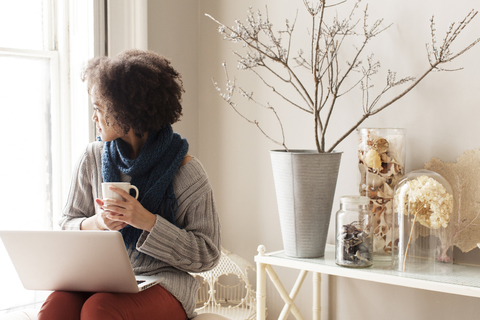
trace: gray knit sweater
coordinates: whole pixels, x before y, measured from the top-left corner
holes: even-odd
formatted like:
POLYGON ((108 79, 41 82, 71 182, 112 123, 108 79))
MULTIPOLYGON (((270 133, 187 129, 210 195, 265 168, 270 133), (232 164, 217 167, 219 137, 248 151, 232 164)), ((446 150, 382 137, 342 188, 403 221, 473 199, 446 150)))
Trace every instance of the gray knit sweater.
MULTIPOLYGON (((160 284, 179 300, 183 306, 189 319, 194 317, 195 302, 199 284, 188 272, 202 272, 213 268, 219 260, 221 251, 220 240, 220 226, 212 190, 206 173, 201 163, 195 157, 179 169, 174 178, 173 183, 174 189, 179 205, 176 222, 181 228, 177 227, 158 215, 154 228, 149 232, 144 231, 137 242, 136 249, 127 249, 135 275, 158 275, 163 276, 160 284), (144 254, 140 255, 136 250, 144 254)), ((95 142, 88 145, 85 152, 81 157, 75 168, 67 202, 60 223, 62 229, 73 230, 79 230, 81 222, 85 219, 95 214, 99 209, 94 200, 96 198, 102 199, 101 185, 102 181, 101 166, 102 142, 95 142)), ((130 181, 130 177, 123 175, 122 181, 130 181)))

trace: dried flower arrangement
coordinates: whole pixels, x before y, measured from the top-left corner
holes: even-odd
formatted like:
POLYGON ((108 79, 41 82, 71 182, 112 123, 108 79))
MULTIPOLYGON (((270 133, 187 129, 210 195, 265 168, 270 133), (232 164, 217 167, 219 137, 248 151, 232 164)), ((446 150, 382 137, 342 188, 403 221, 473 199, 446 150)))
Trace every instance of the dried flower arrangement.
POLYGON ((393 203, 394 189, 397 184, 405 173, 404 154, 405 140, 403 134, 394 134, 403 130, 397 129, 360 129, 361 138, 359 142, 358 151, 360 178, 359 191, 361 195, 370 198, 370 207, 373 218, 374 254, 381 255, 390 258, 394 239, 391 221, 393 212, 393 203), (383 131, 391 131, 392 134, 383 131))
MULTIPOLYGON (((405 272, 408 253, 414 232, 415 227, 417 222, 421 225, 429 229, 447 228, 448 226, 453 209, 453 198, 452 194, 448 193, 445 187, 440 183, 434 179, 425 175, 422 175, 412 180, 408 181, 396 190, 394 204, 394 211, 412 218, 410 234, 404 257, 403 266, 405 272)), ((450 261, 448 256, 441 255, 438 259, 445 262, 450 261)))
MULTIPOLYGON (((456 59, 480 41, 479 38, 461 50, 452 53, 451 46, 457 37, 476 15, 477 11, 472 10, 461 22, 451 24, 440 46, 436 40, 436 30, 433 16, 431 20, 431 43, 426 45, 429 64, 419 78, 407 77, 397 80, 395 72, 388 71, 384 88, 376 95, 371 93, 373 75, 379 72, 380 63, 373 60, 373 55, 365 55, 367 45, 370 41, 389 27, 382 27, 383 19, 375 21, 372 25, 368 24, 368 6, 364 8, 363 23, 354 19, 354 13, 358 10, 361 0, 356 0, 349 15, 343 20, 334 15, 331 22, 327 21, 327 11, 336 6, 343 5, 346 1, 330 4, 325 0, 313 1, 303 0, 306 11, 311 20, 312 30, 307 31, 311 40, 308 50, 298 50, 296 56, 292 51, 292 39, 297 18, 292 23, 287 19, 283 30, 275 31, 267 12, 265 16, 259 11, 255 14, 250 7, 245 24, 236 19, 236 26, 229 27, 206 14, 219 25, 218 30, 225 40, 235 43, 242 43, 246 51, 242 53, 234 51, 238 58, 238 69, 251 71, 277 96, 293 107, 312 116, 316 148, 319 153, 330 152, 357 128, 363 121, 388 107, 403 97, 421 82, 431 71, 444 71, 441 66, 456 59), (359 103, 363 108, 363 116, 354 124, 330 146, 326 146, 326 133, 334 111, 340 100, 355 88, 361 88, 363 99, 359 103), (364 40, 350 52, 350 57, 340 62, 341 47, 350 39, 360 37, 364 40), (411 83, 399 93, 387 101, 381 102, 385 93, 393 88, 411 83), (308 69, 306 78, 302 68, 308 69)), ((271 141, 282 146, 288 151, 283 124, 274 106, 254 99, 253 94, 237 84, 235 79, 229 79, 225 62, 226 88, 224 92, 214 80, 214 84, 220 95, 241 117, 258 128, 271 141), (251 102, 272 112, 279 125, 282 139, 276 139, 267 133, 259 122, 244 115, 235 101, 235 91, 251 102)))

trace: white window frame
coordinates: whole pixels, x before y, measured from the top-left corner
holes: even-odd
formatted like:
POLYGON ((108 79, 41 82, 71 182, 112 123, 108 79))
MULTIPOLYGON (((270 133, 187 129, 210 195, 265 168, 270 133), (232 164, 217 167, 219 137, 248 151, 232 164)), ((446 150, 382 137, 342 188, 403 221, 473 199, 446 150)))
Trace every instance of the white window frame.
MULTIPOLYGON (((57 124, 61 116, 59 106, 60 81, 59 80, 59 52, 54 50, 48 51, 6 48, 0 47, 0 55, 7 56, 18 57, 41 58, 49 60, 50 72, 51 103, 50 107, 51 121, 52 124, 51 131, 52 136, 51 145, 52 168, 59 165, 60 161, 60 157, 59 138, 61 135, 57 125, 53 125, 54 120, 57 124)), ((46 213, 45 222, 44 224, 47 229, 53 229, 53 220, 56 214, 55 210, 57 210, 59 204, 62 199, 58 197, 60 188, 61 188, 59 179, 62 173, 54 169, 52 171, 52 202, 51 207, 53 211, 46 213)))
POLYGON ((57 221, 61 216, 61 211, 67 198, 73 167, 78 158, 88 143, 95 139, 95 127, 90 119, 92 112, 86 88, 80 79, 81 71, 87 61, 95 56, 105 55, 106 48, 105 35, 105 10, 106 0, 43 0, 45 13, 51 16, 50 20, 44 19, 44 32, 50 36, 45 37, 44 50, 33 50, 4 48, 0 47, 0 55, 46 58, 50 60, 51 88, 51 128, 52 138, 51 143, 52 169, 52 209, 51 216, 46 218, 46 229, 58 229, 57 221), (85 48, 80 52, 74 50, 78 47, 85 48), (87 12, 87 17, 78 15, 87 12))
MULTIPOLYGON (((87 143, 95 139, 95 128, 90 118, 92 112, 88 102, 88 96, 85 85, 81 82, 79 69, 91 58, 105 54, 105 21, 104 6, 107 0, 44 0, 44 18, 48 15, 52 19, 44 19, 44 32, 49 35, 45 37, 44 50, 31 50, 0 47, 0 56, 11 56, 49 59, 50 77, 51 102, 50 106, 51 126, 51 151, 52 181, 50 181, 52 194, 51 210, 46 213, 44 229, 60 229, 57 223, 67 197, 71 180, 72 170, 82 149, 85 150, 87 143), (84 6, 83 13, 87 12, 89 26, 87 36, 73 41, 84 41, 81 45, 88 47, 82 55, 75 55, 71 48, 75 45, 72 41, 72 24, 76 21, 84 22, 85 17, 78 17, 78 6, 84 6), (79 135, 72 131, 79 128, 79 135)), ((10 312, 28 307, 39 307, 45 295, 40 292, 33 295, 32 301, 24 300, 23 305, 9 306, 2 309, 0 313, 10 312)))

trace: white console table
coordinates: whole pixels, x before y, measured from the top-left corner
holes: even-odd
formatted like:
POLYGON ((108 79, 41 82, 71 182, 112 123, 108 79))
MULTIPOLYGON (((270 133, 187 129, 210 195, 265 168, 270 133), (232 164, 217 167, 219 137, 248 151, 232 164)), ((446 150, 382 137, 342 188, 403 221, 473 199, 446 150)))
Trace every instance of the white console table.
POLYGON ((266 253, 264 245, 259 245, 258 250, 258 255, 254 257, 257 265, 257 320, 265 320, 266 300, 266 275, 267 273, 286 304, 278 319, 282 320, 286 318, 291 311, 297 320, 304 320, 294 301, 308 272, 313 272, 313 320, 320 320, 321 273, 326 274, 363 280, 420 289, 474 297, 480 297, 480 267, 454 264, 452 273, 438 276, 406 273, 391 270, 389 265, 380 266, 376 265, 363 269, 358 269, 341 267, 335 264, 334 245, 327 245, 324 257, 311 259, 304 259, 288 257, 281 251, 266 253), (271 266, 280 266, 300 270, 300 274, 290 293, 287 292, 271 266))

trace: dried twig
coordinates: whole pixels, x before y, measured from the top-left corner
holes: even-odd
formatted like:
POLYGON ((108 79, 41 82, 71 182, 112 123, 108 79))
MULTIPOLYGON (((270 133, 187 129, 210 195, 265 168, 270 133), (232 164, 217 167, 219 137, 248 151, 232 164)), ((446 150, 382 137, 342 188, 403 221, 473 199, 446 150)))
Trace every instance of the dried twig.
POLYGON ((275 109, 269 105, 266 106, 253 99, 253 93, 249 93, 242 89, 243 88, 235 86, 235 79, 230 81, 226 67, 226 63, 224 65, 225 76, 227 80, 227 88, 226 93, 222 93, 222 90, 218 86, 218 84, 214 81, 214 85, 217 90, 222 98, 233 108, 236 113, 249 123, 255 125, 261 132, 265 136, 270 140, 276 144, 281 145, 284 149, 288 151, 285 141, 285 137, 284 132, 283 125, 275 109), (252 120, 239 111, 236 103, 231 100, 235 91, 239 92, 241 96, 245 98, 259 106, 272 112, 277 120, 281 130, 282 134, 282 141, 279 141, 273 138, 268 134, 264 130, 260 124, 258 120, 252 120))
MULTIPOLYGON (((235 52, 238 58, 238 69, 251 71, 277 96, 297 109, 313 115, 314 136, 317 152, 332 152, 338 145, 367 119, 388 107, 406 95, 433 71, 455 71, 444 69, 443 65, 457 58, 480 42, 480 37, 461 50, 454 52, 450 48, 459 35, 478 13, 474 9, 460 22, 451 24, 440 45, 438 45, 434 18, 430 18, 431 43, 426 45, 429 66, 419 78, 405 77, 397 81, 395 72, 388 70, 386 82, 379 94, 372 95, 372 76, 378 72, 380 64, 372 60, 372 54, 365 61, 362 57, 367 46, 372 40, 391 26, 382 27, 384 19, 379 19, 369 25, 368 5, 364 9, 362 22, 354 20, 354 13, 358 10, 361 0, 356 1, 347 17, 341 21, 335 16, 330 24, 326 22, 326 11, 331 7, 342 5, 346 1, 341 1, 327 5, 326 0, 311 1, 302 0, 307 13, 311 20, 310 43, 308 50, 299 49, 297 56, 290 57, 292 40, 298 16, 298 11, 292 24, 286 19, 284 30, 274 31, 267 8, 265 16, 259 11, 255 14, 249 7, 246 25, 236 19, 236 26, 229 27, 207 14, 218 26, 218 31, 223 35, 225 40, 235 43, 243 43, 246 53, 235 52), (363 97, 362 105, 363 115, 327 149, 325 141, 326 133, 339 100, 355 88, 361 88, 363 97), (357 39, 360 35, 363 39, 349 60, 339 61, 339 54, 344 43, 352 37, 357 39), (412 83, 388 101, 381 102, 385 93, 395 87, 408 84, 412 83), (293 67, 306 67, 311 73, 310 78, 302 78, 300 72, 293 67), (291 88, 281 92, 272 80, 286 84, 291 88), (353 77, 354 72, 359 76, 345 89, 346 78, 353 77), (261 69, 273 76, 273 80, 257 70, 261 69), (282 35, 286 35, 286 46, 283 45, 282 35), (305 52, 309 52, 310 57, 305 57, 305 52)), ((239 112, 237 104, 232 101, 234 92, 245 93, 235 82, 227 79, 226 94, 221 91, 215 82, 215 86, 224 100, 228 103, 247 121, 254 124, 268 138, 278 144, 285 146, 285 133, 279 117, 274 107, 270 103, 262 104, 249 98, 252 102, 273 112, 282 134, 283 141, 277 141, 263 131, 257 121, 249 119, 239 112)))

